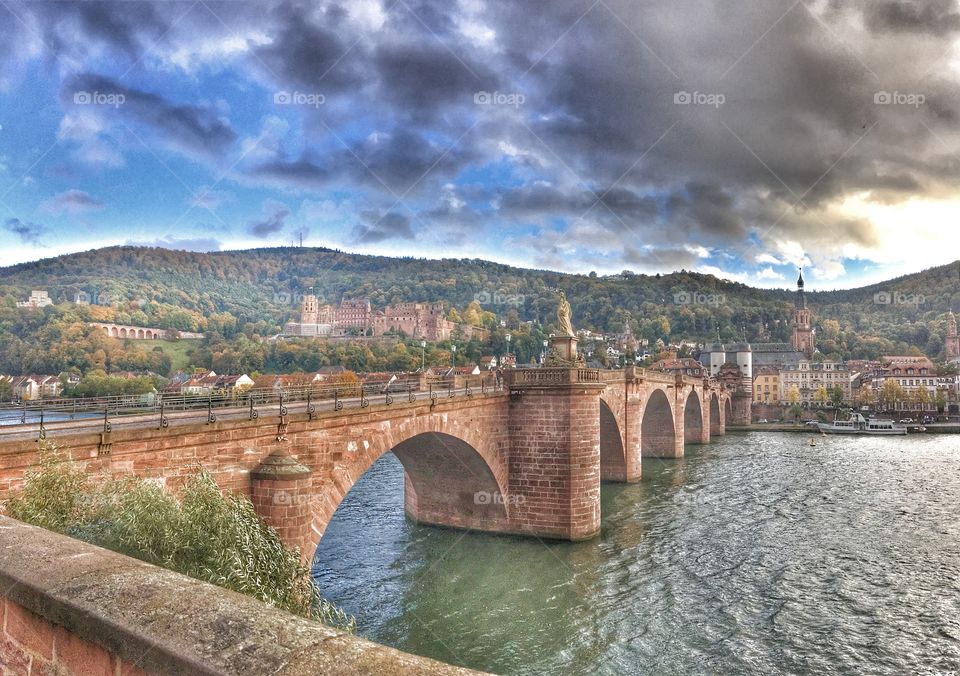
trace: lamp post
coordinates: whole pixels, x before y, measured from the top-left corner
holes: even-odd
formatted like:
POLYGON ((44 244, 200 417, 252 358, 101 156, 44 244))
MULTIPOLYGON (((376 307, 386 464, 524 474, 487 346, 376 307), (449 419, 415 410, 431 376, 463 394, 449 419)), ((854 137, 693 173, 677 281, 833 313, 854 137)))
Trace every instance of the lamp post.
POLYGON ((511 333, 506 333, 505 338, 507 342, 507 352, 500 367, 505 367, 505 363, 510 353, 510 345, 512 337, 511 333))
POLYGON ((452 363, 452 365, 455 369, 456 363, 456 358, 457 346, 453 345, 451 349, 452 363))
POLYGON ((543 343, 543 350, 540 354, 540 368, 543 368, 544 361, 547 361, 547 342, 546 339, 543 343))
POLYGON ((425 372, 425 353, 426 341, 422 339, 420 343, 422 352, 421 367, 421 372, 425 372))

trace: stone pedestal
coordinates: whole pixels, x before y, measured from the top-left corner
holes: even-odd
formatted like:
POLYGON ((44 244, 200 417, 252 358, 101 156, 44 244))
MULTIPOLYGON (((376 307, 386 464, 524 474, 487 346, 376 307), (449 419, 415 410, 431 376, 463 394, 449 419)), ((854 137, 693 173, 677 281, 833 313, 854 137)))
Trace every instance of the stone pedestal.
POLYGON ((310 531, 312 519, 311 470, 284 452, 275 452, 263 460, 259 466, 250 473, 251 485, 251 499, 257 512, 267 525, 275 529, 285 545, 299 549, 305 561, 313 554, 310 545, 310 531))
POLYGON ((578 354, 577 349, 578 339, 574 336, 551 336, 549 339, 549 348, 546 361, 546 366, 573 366, 577 365, 582 361, 578 354))

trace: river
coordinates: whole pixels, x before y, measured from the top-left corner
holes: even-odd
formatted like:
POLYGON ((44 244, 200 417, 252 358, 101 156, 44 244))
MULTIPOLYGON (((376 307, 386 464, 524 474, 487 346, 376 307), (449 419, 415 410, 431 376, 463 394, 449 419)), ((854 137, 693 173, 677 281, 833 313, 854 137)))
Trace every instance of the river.
POLYGON ((360 635, 396 648, 464 666, 506 674, 637 673, 947 674, 960 672, 960 435, 912 435, 908 437, 818 437, 816 447, 808 446, 808 434, 731 433, 704 446, 688 446, 684 460, 644 460, 642 483, 602 485, 602 535, 589 543, 565 543, 471 533, 412 524, 404 518, 402 468, 392 453, 382 457, 351 491, 328 526, 314 561, 314 575, 327 597, 356 616, 360 635))

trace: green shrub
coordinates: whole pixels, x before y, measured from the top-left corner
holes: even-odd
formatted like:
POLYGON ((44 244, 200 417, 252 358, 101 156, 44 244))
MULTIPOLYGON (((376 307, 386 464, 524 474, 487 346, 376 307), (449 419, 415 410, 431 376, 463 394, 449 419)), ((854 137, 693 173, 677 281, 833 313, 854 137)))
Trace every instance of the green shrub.
POLYGON ((248 498, 238 495, 224 496, 209 473, 198 466, 176 497, 157 484, 139 477, 90 477, 81 467, 63 459, 57 448, 42 441, 38 467, 27 472, 23 488, 6 503, 7 511, 13 518, 71 536, 254 597, 272 605, 347 631, 355 631, 355 620, 322 597, 298 551, 285 547, 274 529, 263 523, 248 498))

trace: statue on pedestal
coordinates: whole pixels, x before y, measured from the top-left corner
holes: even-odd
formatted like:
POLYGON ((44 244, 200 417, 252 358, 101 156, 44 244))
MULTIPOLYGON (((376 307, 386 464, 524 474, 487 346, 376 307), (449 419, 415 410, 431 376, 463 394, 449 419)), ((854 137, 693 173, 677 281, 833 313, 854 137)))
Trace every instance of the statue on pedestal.
POLYGON ((564 290, 559 290, 559 304, 557 312, 559 335, 564 336, 575 336, 572 326, 571 317, 571 307, 565 296, 564 290))
POLYGON ((583 356, 577 353, 577 340, 571 323, 571 307, 563 291, 559 289, 559 301, 557 313, 559 335, 550 336, 550 348, 546 358, 546 365, 556 367, 576 367, 583 364, 583 356))

